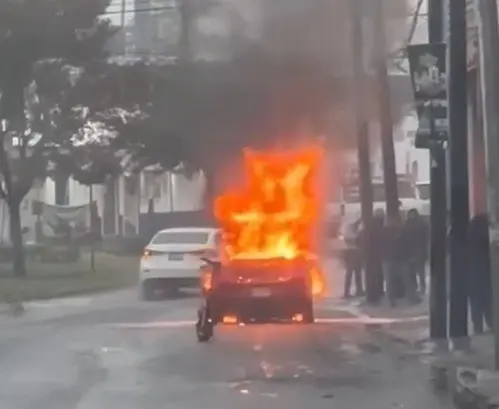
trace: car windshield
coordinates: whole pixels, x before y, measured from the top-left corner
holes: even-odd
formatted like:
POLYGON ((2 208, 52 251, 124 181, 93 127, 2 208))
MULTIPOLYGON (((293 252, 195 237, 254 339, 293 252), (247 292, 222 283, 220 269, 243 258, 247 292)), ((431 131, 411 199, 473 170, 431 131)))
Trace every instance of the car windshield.
POLYGON ((174 231, 176 232, 171 231, 167 232, 161 232, 157 234, 154 238, 151 243, 154 244, 207 244, 209 237, 209 232, 193 231, 174 231))

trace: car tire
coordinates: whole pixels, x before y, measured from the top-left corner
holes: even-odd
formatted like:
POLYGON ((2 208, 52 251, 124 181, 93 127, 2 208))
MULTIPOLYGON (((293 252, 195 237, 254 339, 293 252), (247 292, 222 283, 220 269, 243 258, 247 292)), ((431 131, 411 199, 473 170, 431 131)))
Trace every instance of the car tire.
POLYGON ((203 315, 208 312, 202 308, 198 313, 198 319, 195 325, 196 335, 199 342, 204 343, 209 341, 213 337, 214 333, 214 325, 212 321, 207 319, 203 315))
POLYGON ((303 312, 303 323, 308 324, 314 323, 315 321, 313 305, 313 301, 309 300, 305 305, 303 312))
POLYGON ((173 284, 166 284, 164 290, 165 297, 168 299, 175 299, 179 297, 179 288, 177 285, 173 284))
POLYGON ((156 299, 156 297, 155 288, 152 282, 148 281, 145 281, 141 283, 140 290, 140 296, 142 300, 147 301, 152 301, 156 299))
POLYGON ((196 324, 196 332, 198 341, 202 343, 208 342, 213 336, 214 331, 213 330, 213 324, 211 323, 207 323, 203 326, 196 324))

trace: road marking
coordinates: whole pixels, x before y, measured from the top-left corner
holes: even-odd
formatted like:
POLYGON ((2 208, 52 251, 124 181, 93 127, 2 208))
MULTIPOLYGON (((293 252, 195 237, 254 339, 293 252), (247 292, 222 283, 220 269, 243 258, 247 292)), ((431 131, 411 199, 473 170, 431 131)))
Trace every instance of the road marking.
MULTIPOLYGON (((401 318, 381 318, 365 316, 366 317, 336 318, 317 318, 315 321, 316 324, 360 324, 387 325, 401 323, 421 322, 427 320, 428 316, 420 316, 401 318)), ((142 323, 120 323, 104 324, 105 327, 120 329, 147 329, 176 328, 182 328, 194 326, 196 320, 181 320, 177 321, 161 321, 142 323)))
POLYGON ((47 300, 39 301, 32 301, 25 303, 25 308, 45 308, 68 307, 80 307, 89 305, 92 301, 92 297, 80 297, 78 298, 64 298, 47 300))

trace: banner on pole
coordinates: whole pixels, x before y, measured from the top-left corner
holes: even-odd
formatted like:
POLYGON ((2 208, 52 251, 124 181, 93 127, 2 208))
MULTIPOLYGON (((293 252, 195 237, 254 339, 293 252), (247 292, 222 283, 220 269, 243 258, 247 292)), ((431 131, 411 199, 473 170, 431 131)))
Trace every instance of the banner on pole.
POLYGON ((425 44, 411 45, 407 47, 411 79, 414 95, 416 108, 419 120, 419 127, 418 134, 428 140, 439 141, 444 141, 448 139, 448 116, 447 109, 448 105, 447 90, 446 51, 446 46, 443 42, 434 44, 425 44))

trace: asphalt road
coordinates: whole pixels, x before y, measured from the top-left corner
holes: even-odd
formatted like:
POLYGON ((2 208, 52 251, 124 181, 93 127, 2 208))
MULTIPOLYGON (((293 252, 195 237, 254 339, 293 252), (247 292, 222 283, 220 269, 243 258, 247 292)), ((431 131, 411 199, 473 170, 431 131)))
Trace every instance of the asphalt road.
POLYGON ((215 338, 208 344, 197 344, 192 324, 197 300, 193 297, 176 300, 148 303, 138 301, 136 291, 130 290, 108 295, 31 305, 25 317, 0 320, 0 409, 245 409, 284 409, 325 408, 332 409, 447 408, 446 404, 435 397, 428 386, 428 369, 419 357, 370 328, 365 322, 333 300, 321 304, 318 313, 323 322, 313 325, 292 325, 225 327, 218 328, 215 338))

